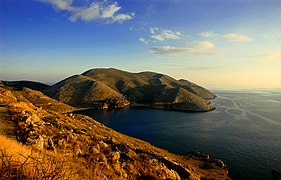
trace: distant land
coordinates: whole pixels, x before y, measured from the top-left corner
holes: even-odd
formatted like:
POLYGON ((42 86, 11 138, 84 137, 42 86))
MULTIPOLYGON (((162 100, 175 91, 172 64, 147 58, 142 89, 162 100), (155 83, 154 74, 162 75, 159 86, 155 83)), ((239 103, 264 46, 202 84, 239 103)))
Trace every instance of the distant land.
POLYGON ((183 111, 209 111, 215 109, 207 100, 217 97, 213 93, 204 88, 186 80, 178 80, 166 75, 153 72, 148 72, 132 73, 112 68, 105 69, 101 68, 88 70, 80 75, 74 75, 59 82, 52 86, 40 90, 49 96, 59 101, 75 107, 89 107, 99 109, 108 109, 123 108, 129 106, 143 106, 147 107, 183 111))

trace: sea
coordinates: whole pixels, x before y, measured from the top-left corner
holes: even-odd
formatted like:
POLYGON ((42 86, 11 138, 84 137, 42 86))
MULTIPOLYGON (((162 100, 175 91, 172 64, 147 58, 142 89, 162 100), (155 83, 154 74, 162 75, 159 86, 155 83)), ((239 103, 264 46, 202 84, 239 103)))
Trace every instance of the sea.
POLYGON ((217 108, 213 111, 196 113, 188 112, 181 112, 144 108, 129 108, 117 110, 104 111, 90 110, 79 112, 92 117, 98 121, 111 128, 122 133, 147 141, 158 147, 166 149, 172 153, 183 154, 192 151, 198 151, 209 154, 213 158, 223 160, 229 169, 230 177, 235 180, 269 180, 274 179, 271 174, 271 169, 274 168, 281 170, 281 90, 215 90, 213 91, 218 97, 210 101, 217 108))

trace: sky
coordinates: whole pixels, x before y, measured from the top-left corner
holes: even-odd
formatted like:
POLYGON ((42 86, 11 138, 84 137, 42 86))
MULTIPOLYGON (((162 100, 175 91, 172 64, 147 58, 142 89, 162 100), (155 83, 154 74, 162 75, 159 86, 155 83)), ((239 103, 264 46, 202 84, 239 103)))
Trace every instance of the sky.
POLYGON ((132 72, 153 71, 169 75, 177 79, 186 79, 208 88, 281 88, 281 0, 111 0, 0 0, 0 80, 31 80, 52 84, 72 75, 81 73, 92 68, 105 68, 112 67, 132 72))

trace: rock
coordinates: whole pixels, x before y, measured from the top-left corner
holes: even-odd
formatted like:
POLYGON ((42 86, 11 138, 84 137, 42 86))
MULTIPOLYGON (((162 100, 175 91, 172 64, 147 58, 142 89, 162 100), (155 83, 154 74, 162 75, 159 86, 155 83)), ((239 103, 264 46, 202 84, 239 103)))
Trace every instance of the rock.
POLYGON ((45 122, 44 125, 47 126, 52 126, 52 124, 48 122, 45 122))
POLYGON ((110 106, 106 103, 105 102, 102 106, 102 109, 108 109, 109 107, 110 106))
POLYGON ((112 136, 111 141, 113 144, 119 144, 120 142, 117 138, 113 137, 112 136))
POLYGON ((216 159, 214 161, 216 166, 221 168, 225 168, 226 166, 223 162, 222 160, 216 159))
POLYGON ((82 155, 83 153, 81 149, 79 148, 75 148, 74 151, 75 154, 78 155, 82 155))
POLYGON ((53 151, 55 150, 55 147, 52 139, 50 138, 48 138, 48 144, 47 149, 53 151))
POLYGON ((45 141, 43 137, 42 136, 38 136, 40 137, 36 140, 36 146, 42 149, 44 148, 44 141, 45 141))
POLYGON ((175 171, 176 171, 176 172, 180 177, 185 178, 186 178, 186 179, 190 177, 190 173, 188 169, 185 168, 179 164, 168 159, 164 157, 163 157, 159 159, 159 161, 164 163, 166 167, 175 171))
POLYGON ((98 141, 98 143, 100 147, 100 149, 106 149, 109 145, 106 143, 102 141, 98 141))
POLYGON ((111 160, 114 161, 118 161, 120 158, 120 152, 116 151, 112 152, 109 154, 111 160))
POLYGON ((205 163, 199 167, 202 169, 214 169, 213 165, 210 163, 206 163, 208 162, 205 163))
POLYGON ((91 149, 93 154, 97 154, 101 152, 100 151, 99 148, 92 147, 94 148, 91 149))
POLYGON ((77 139, 77 135, 73 133, 71 134, 69 134, 68 139, 68 140, 73 139, 71 140, 76 140, 77 139))
POLYGON ((129 154, 122 152, 120 158, 121 156, 121 159, 125 161, 129 160, 133 161, 133 160, 132 156, 131 158, 129 154))
POLYGON ((181 178, 176 171, 175 171, 171 169, 172 170, 170 170, 166 173, 169 174, 170 177, 166 179, 180 180, 181 180, 181 178))
POLYGON ((273 168, 272 170, 271 168, 271 173, 274 178, 279 178, 281 175, 281 173, 279 169, 275 168, 273 168))
POLYGON ((188 152, 186 155, 186 156, 196 160, 207 161, 211 160, 210 159, 210 156, 207 154, 202 153, 197 151, 190 151, 192 152, 188 152))
POLYGON ((58 144, 57 142, 58 146, 59 146, 63 147, 65 144, 65 139, 58 139, 58 144))
POLYGON ((32 115, 28 117, 25 122, 27 122, 25 123, 33 126, 37 126, 42 124, 43 122, 40 117, 39 117, 36 115, 32 115))

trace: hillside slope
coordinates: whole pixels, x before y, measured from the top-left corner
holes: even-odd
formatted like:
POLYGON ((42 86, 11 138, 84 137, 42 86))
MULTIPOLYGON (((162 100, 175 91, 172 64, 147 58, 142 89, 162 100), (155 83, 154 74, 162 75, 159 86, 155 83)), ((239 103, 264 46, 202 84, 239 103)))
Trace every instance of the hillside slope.
POLYGON ((216 97, 214 94, 204 88, 186 80, 176 80, 169 76, 157 73, 151 72, 132 73, 111 68, 107 69, 100 68, 86 71, 80 75, 76 75, 66 79, 43 91, 48 95, 62 102, 80 107, 90 106, 94 106, 94 104, 99 104, 99 107, 113 107, 118 108, 127 106, 131 104, 139 104, 156 108, 161 108, 185 111, 208 111, 214 109, 207 100, 216 97))
MULTIPOLYGON (((13 145, 0 135, 0 152, 5 152, 0 154, 0 172, 5 173, 6 179, 11 173, 15 178, 16 173, 27 173, 34 172, 31 168, 35 168, 35 174, 30 174, 39 177, 50 178, 52 174, 47 177, 43 176, 46 172, 50 173, 59 171, 61 176, 60 168, 64 165, 63 174, 71 174, 71 179, 147 179, 145 178, 163 179, 229 179, 227 170, 224 164, 219 160, 212 160, 207 156, 200 156, 200 154, 194 154, 187 156, 179 156, 153 146, 148 143, 141 140, 124 135, 113 130, 84 115, 74 114, 70 113, 73 108, 62 103, 45 96, 41 93, 27 88, 15 91, 14 88, 5 87, 0 87, 0 103, 8 108, 10 118, 4 120, 11 122, 15 126, 16 132, 17 140, 27 146, 13 145), (35 154, 27 155, 20 150, 30 152, 30 148, 34 149, 35 154), (26 159, 29 161, 21 160, 17 160, 17 158, 26 159), (14 159, 17 161, 8 162, 14 159), (21 162, 25 164, 17 164, 21 162)), ((27 179, 30 177, 23 176, 27 179)))

